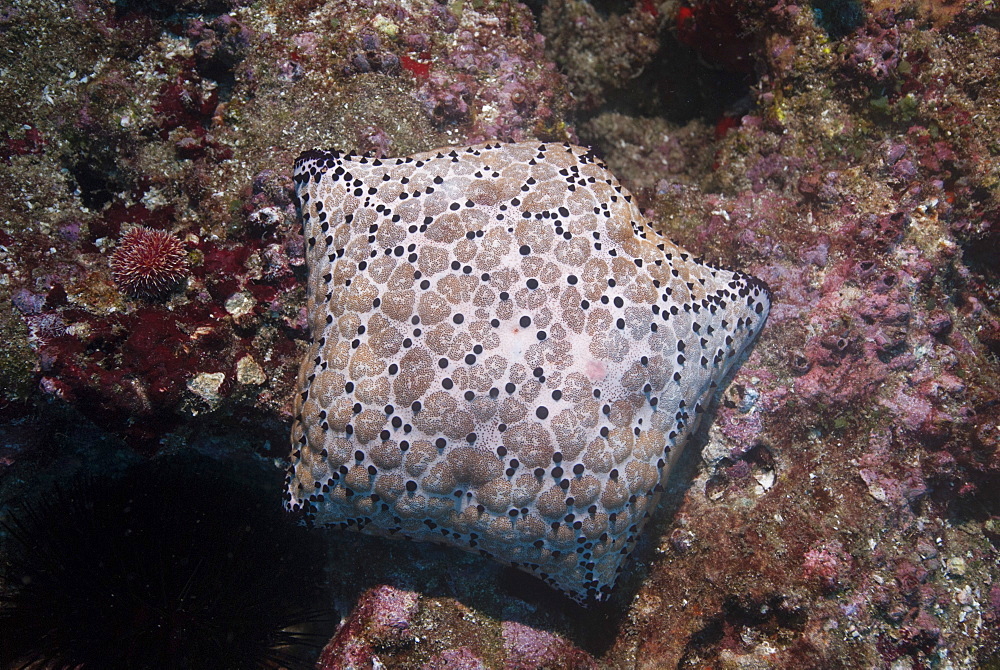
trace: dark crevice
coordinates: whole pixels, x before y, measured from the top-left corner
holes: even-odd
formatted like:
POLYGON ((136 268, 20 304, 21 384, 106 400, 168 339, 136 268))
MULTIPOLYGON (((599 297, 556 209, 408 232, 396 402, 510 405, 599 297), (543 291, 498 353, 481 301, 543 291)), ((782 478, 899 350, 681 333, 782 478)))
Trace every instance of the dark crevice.
POLYGON ((79 187, 81 203, 88 209, 98 211, 108 204, 123 187, 119 180, 121 176, 113 163, 78 158, 68 169, 79 187))
POLYGON ((721 650, 737 650, 747 648, 747 633, 752 630, 755 634, 749 637, 769 639, 779 647, 789 644, 804 631, 808 618, 807 612, 803 608, 787 606, 784 596, 776 595, 762 601, 744 601, 734 596, 727 597, 720 614, 708 621, 706 625, 692 635, 688 642, 684 660, 677 667, 689 667, 693 662, 716 660, 721 650))

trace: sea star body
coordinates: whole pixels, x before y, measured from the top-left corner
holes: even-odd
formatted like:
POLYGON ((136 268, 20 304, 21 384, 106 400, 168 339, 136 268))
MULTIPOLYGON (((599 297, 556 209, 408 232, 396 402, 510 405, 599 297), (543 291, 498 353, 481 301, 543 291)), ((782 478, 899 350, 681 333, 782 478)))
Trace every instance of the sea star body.
POLYGON ((309 150, 296 162, 295 177, 307 242, 310 347, 301 367, 286 504, 290 510, 302 509, 319 524, 450 544, 527 570, 581 602, 606 599, 659 495, 670 468, 724 378, 744 356, 764 324, 771 303, 767 287, 747 274, 708 266, 653 231, 628 192, 589 151, 580 147, 532 142, 441 149, 405 158, 383 160, 309 150))

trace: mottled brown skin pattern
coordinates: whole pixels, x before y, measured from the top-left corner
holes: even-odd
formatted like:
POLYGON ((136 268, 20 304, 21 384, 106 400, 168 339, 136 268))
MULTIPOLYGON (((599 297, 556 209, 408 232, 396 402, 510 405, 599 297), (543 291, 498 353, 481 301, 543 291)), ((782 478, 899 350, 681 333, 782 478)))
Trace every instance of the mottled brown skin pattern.
POLYGON ((742 273, 710 267, 652 231, 631 196, 591 153, 580 147, 532 142, 441 149, 401 159, 376 159, 318 151, 305 152, 296 163, 295 177, 307 241, 310 347, 301 367, 286 507, 304 511, 318 524, 457 546, 527 570, 582 603, 606 598, 660 494, 663 480, 719 384, 746 353, 766 320, 771 298, 764 284, 742 273))

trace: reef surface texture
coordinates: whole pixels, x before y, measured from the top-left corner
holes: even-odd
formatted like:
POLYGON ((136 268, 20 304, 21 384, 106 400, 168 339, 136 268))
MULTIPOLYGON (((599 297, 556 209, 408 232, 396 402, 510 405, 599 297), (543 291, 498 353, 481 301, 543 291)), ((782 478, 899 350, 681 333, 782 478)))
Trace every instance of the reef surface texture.
POLYGON ((404 158, 376 159, 309 150, 296 163, 295 176, 305 232, 311 341, 300 374, 286 505, 327 526, 444 543, 489 556, 535 574, 580 601, 605 600, 662 490, 664 479, 723 379, 743 358, 766 321, 771 296, 762 282, 741 273, 707 266, 652 230, 631 196, 589 150, 569 145, 526 142, 441 149, 404 158))
MULTIPOLYGON (((734 267, 767 283, 773 302, 756 344, 661 483, 664 489, 607 599, 585 609, 527 573, 459 548, 327 528, 332 607, 345 618, 319 659, 322 668, 621 668, 968 669, 1000 666, 1000 51, 1000 4, 992 0, 202 0, 20 0, 0 6, 0 519, 10 504, 79 475, 105 476, 131 464, 196 448, 226 471, 243 457, 259 462, 280 492, 289 454, 288 429, 301 413, 301 361, 316 361, 309 301, 327 297, 307 267, 326 237, 309 246, 297 210, 293 163, 304 148, 337 148, 345 165, 378 159, 396 175, 395 157, 488 143, 545 144, 549 159, 566 144, 586 146, 634 197, 594 204, 638 208, 650 242, 660 233, 717 267, 734 267)), ((331 488, 333 450, 310 463, 316 515, 325 515, 357 480, 346 519, 376 519, 355 505, 385 513, 435 487, 512 530, 542 509, 544 489, 593 476, 603 497, 615 479, 558 446, 571 385, 549 386, 557 362, 542 361, 543 375, 479 385, 474 368, 520 340, 499 338, 496 349, 435 354, 420 411, 393 399, 402 355, 372 354, 388 366, 351 392, 352 449, 331 488), (439 418, 448 450, 481 449, 503 466, 493 492, 472 473, 450 471, 436 446, 417 475, 415 456, 379 465, 382 429, 401 442, 394 418, 423 435, 435 392, 451 410, 439 418), (515 484, 535 470, 498 426, 505 401, 517 402, 553 447, 536 495, 515 506, 515 484), (479 428, 473 409, 490 409, 496 387, 496 432, 479 428), (394 500, 373 489, 398 473, 403 487, 394 500), (461 431, 465 411, 472 415, 476 440, 461 431), (362 445, 361 434, 385 418, 385 425, 362 445)), ((425 279, 451 311, 439 324, 394 321, 386 310, 395 267, 378 287, 380 316, 415 348, 430 350, 430 330, 450 326, 471 345, 483 272, 464 273, 488 248, 485 237, 425 243, 448 252, 448 269, 414 280, 414 313, 425 279), (447 282, 469 296, 448 302, 447 282)), ((330 281, 375 319, 354 280, 375 282, 372 265, 406 264, 423 218, 395 230, 408 210, 441 193, 386 202, 402 219, 380 223, 367 269, 330 281)), ((502 260, 518 270, 508 301, 593 285, 529 241, 530 256, 513 247, 502 260), (549 261, 566 280, 545 281, 549 261), (521 270, 524 261, 543 264, 537 276, 521 270)), ((610 319, 604 332, 577 334, 557 302, 549 325, 537 326, 542 309, 516 307, 503 329, 529 316, 526 351, 586 338, 632 337, 610 319)), ((591 508, 573 491, 573 507, 547 524, 524 551, 562 553, 548 533, 582 533, 591 508)), ((654 306, 605 285, 586 312, 654 306)), ((340 332, 346 361, 377 344, 375 332, 340 332)), ((604 397, 593 425, 571 430, 617 433, 618 409, 604 397)), ((19 586, 3 571, 10 537, 0 528, 0 595, 19 586)), ((701 344, 682 332, 687 376, 701 344)), ((310 449, 336 434, 312 428, 310 449)), ((633 420, 650 408, 640 385, 633 420)), ((475 530, 454 524, 467 549, 475 530)), ((646 262, 627 277, 651 276, 646 262)), ((620 487, 634 484, 616 464, 620 487)))

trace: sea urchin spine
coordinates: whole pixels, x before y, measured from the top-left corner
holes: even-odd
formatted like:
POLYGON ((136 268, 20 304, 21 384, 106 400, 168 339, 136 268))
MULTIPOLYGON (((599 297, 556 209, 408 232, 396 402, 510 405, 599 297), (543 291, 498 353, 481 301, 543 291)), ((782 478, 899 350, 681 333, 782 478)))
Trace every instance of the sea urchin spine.
POLYGON ((110 260, 110 264, 114 281, 122 291, 137 297, 158 297, 186 277, 188 269, 185 250, 182 241, 169 232, 138 226, 129 230, 120 240, 117 248, 110 260))

